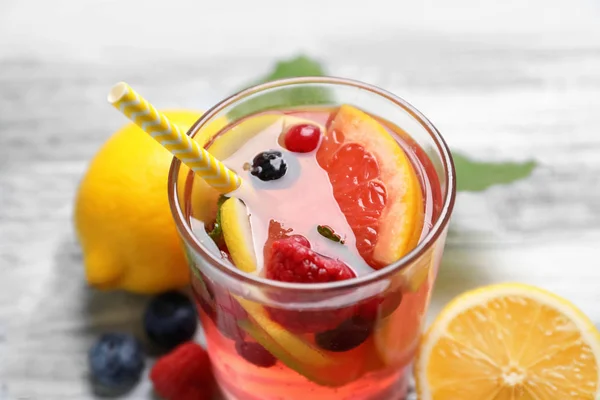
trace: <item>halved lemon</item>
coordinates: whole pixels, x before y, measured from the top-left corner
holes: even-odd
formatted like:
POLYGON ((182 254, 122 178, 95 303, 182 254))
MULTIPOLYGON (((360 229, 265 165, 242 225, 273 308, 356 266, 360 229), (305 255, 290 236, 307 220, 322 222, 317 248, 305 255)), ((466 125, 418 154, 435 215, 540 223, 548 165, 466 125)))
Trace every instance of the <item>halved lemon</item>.
POLYGON ((572 304, 556 295, 538 288, 522 284, 498 284, 470 291, 453 300, 441 313, 423 338, 415 368, 419 400, 595 400, 600 394, 600 335, 592 322, 572 304))

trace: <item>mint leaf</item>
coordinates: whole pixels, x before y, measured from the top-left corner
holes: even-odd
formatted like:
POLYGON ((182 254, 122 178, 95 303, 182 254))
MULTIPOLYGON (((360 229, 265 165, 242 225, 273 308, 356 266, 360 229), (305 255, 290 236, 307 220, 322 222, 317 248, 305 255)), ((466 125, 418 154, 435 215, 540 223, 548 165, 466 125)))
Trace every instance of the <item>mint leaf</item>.
POLYGON ((221 207, 224 202, 230 198, 223 195, 221 195, 218 200, 217 207, 218 207, 217 212, 216 218, 212 230, 208 234, 215 243, 219 243, 223 236, 221 220, 221 207))
POLYGON ((271 72, 258 80, 255 84, 268 82, 279 79, 306 76, 325 76, 325 71, 319 62, 306 56, 298 56, 289 60, 279 61, 271 72))
MULTIPOLYGON (((294 107, 304 105, 310 105, 329 104, 333 103, 333 97, 330 91, 324 88, 314 87, 305 87, 303 88, 293 88, 279 89, 274 92, 260 95, 260 97, 248 100, 234 108, 227 114, 232 119, 237 119, 258 112, 273 109, 278 109, 294 107)), ((319 62, 306 56, 297 56, 297 57, 281 61, 277 63, 272 71, 258 80, 251 83, 250 86, 279 79, 308 76, 325 76, 325 71, 319 62)))
POLYGON ((317 225, 317 230, 320 235, 330 240, 344 244, 346 240, 343 240, 339 234, 335 233, 333 229, 327 225, 317 225))
POLYGON ((453 157, 456 170, 457 182, 457 191, 482 191, 496 184, 508 184, 527 177, 532 173, 536 166, 535 161, 529 161, 520 163, 514 162, 495 163, 474 161, 458 153, 453 152, 453 157))
MULTIPOLYGON (((496 184, 507 184, 528 177, 535 168, 536 164, 532 161, 517 163, 510 162, 504 163, 476 162, 458 153, 453 153, 457 175, 457 191, 482 191, 496 184)), ((232 119, 238 119, 254 113, 271 109, 282 109, 304 105, 334 104, 332 92, 322 88, 310 87, 280 90, 247 101, 231 110, 227 115, 232 119)), ((325 76, 326 72, 322 65, 316 60, 304 55, 301 55, 293 58, 277 62, 272 71, 247 86, 250 86, 279 79, 306 76, 325 76)))

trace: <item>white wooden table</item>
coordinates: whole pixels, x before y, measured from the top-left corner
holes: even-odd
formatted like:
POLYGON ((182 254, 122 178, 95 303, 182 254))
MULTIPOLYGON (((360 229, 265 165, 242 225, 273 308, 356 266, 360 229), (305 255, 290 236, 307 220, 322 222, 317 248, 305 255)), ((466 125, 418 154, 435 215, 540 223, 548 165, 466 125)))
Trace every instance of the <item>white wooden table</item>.
MULTIPOLYGON (((73 195, 87 162, 110 133, 126 121, 105 103, 106 92, 115 81, 126 80, 160 107, 205 108, 267 70, 274 60, 304 51, 325 61, 331 74, 363 80, 387 88, 412 102, 436 124, 453 148, 477 158, 495 160, 536 159, 541 165, 529 180, 477 194, 460 194, 431 313, 461 291, 492 282, 512 280, 537 284, 569 298, 600 324, 600 23, 600 3, 593 0, 547 0, 499 2, 429 0, 425 2, 307 0, 291 3, 272 0, 209 2, 171 0, 167 2, 142 1, 0 0, 0 399, 93 399, 86 378, 86 351, 100 332, 111 330, 136 331, 146 299, 122 293, 106 295, 89 290, 84 283, 80 252, 74 240, 71 219, 73 195)), ((150 399, 150 384, 146 380, 127 397, 133 399, 150 399)))

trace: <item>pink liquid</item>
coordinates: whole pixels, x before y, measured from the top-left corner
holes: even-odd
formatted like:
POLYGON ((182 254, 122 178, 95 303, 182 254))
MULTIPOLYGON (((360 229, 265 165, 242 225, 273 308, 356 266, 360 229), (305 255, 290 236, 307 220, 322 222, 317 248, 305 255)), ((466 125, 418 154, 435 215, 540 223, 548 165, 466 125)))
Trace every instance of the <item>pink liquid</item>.
MULTIPOLYGON (((408 366, 414 356, 441 253, 440 245, 433 248, 405 271, 410 274, 409 284, 386 288, 357 299, 355 305, 335 308, 335 301, 323 303, 323 310, 311 308, 306 310, 264 304, 270 316, 281 315, 310 323, 315 318, 325 319, 324 324, 342 313, 353 315, 378 295, 376 318, 365 329, 368 335, 364 341, 345 351, 331 351, 321 348, 318 338, 327 337, 323 332, 299 332, 297 325, 282 326, 309 346, 344 367, 318 369, 303 361, 302 350, 283 340, 275 341, 283 349, 284 355, 270 348, 272 338, 268 337, 266 342, 244 328, 246 322, 253 326, 263 327, 253 315, 236 301, 221 282, 203 273, 201 266, 192 282, 207 340, 208 348, 220 386, 230 399, 303 399, 309 395, 311 400, 330 399, 402 399, 405 391, 408 366), (264 348, 264 357, 257 362, 240 353, 240 343, 248 343, 264 348)), ((279 145, 280 135, 286 124, 298 122, 297 117, 325 126, 333 110, 288 111, 247 141, 224 162, 250 184, 243 186, 233 195, 243 200, 248 210, 258 273, 262 275, 263 249, 269 238, 269 223, 276 221, 309 239, 312 248, 319 253, 342 260, 354 270, 358 277, 374 271, 360 256, 355 245, 356 239, 334 197, 328 175, 318 164, 314 154, 283 153, 288 164, 288 173, 279 181, 261 182, 242 167, 261 151, 276 149, 285 152, 279 145), (345 245, 335 243, 317 233, 316 224, 327 224, 345 239, 345 245)), ((427 233, 441 206, 441 198, 436 174, 424 151, 398 128, 385 124, 413 163, 423 190, 425 218, 421 239, 427 233)), ((200 240, 208 242, 203 223, 196 222, 191 212, 190 219, 200 240)), ((352 330, 341 333, 347 337, 357 333, 352 330)), ((398 281, 406 282, 407 278, 398 274, 398 281)), ((214 251, 221 255, 216 245, 212 244, 214 251)), ((225 136, 234 126, 222 131, 225 136)), ((228 250, 221 245, 225 256, 228 250)))
MULTIPOLYGON (((231 330, 231 324, 225 321, 230 317, 215 317, 213 311, 205 311, 209 307, 199 294, 195 294, 199 304, 200 314, 214 371, 220 386, 229 399, 250 400, 303 399, 309 395, 312 400, 350 399, 371 400, 402 400, 406 394, 410 365, 416 351, 431 290, 431 283, 426 283, 415 293, 408 294, 403 297, 402 303, 390 318, 397 324, 398 340, 403 345, 398 349, 385 350, 383 343, 380 351, 395 351, 394 355, 390 357, 389 366, 378 362, 373 365, 372 370, 367 369, 353 381, 338 387, 328 387, 314 383, 279 361, 275 365, 268 368, 261 368, 247 361, 238 354, 235 347, 236 338, 231 339, 229 332, 224 336, 223 331, 231 330)), ((365 364, 365 360, 356 359, 350 362, 365 364)), ((363 354, 364 359, 372 358, 373 354, 363 354)), ((196 288, 194 292, 199 293, 201 289, 196 288)), ((348 368, 355 368, 349 363, 348 368)))
MULTIPOLYGON (((244 182, 241 188, 230 195, 240 198, 248 209, 259 275, 263 266, 263 249, 267 240, 270 221, 278 221, 285 228, 293 229, 293 233, 301 235, 307 238, 316 252, 340 259, 353 268, 357 276, 369 274, 372 270, 359 254, 356 248, 356 239, 352 230, 333 195, 333 191, 327 172, 320 167, 313 153, 296 153, 288 151, 279 145, 280 137, 286 126, 308 121, 291 114, 281 114, 281 117, 247 142, 230 157, 222 161, 239 174, 244 182), (268 149, 281 150, 288 165, 288 171, 281 179, 265 182, 255 178, 243 166, 257 154, 268 149), (335 228, 336 233, 340 234, 345 240, 345 245, 338 244, 320 235, 317 231, 318 224, 325 224, 335 228)), ((317 121, 313 119, 308 122, 323 122, 325 114, 317 121)))

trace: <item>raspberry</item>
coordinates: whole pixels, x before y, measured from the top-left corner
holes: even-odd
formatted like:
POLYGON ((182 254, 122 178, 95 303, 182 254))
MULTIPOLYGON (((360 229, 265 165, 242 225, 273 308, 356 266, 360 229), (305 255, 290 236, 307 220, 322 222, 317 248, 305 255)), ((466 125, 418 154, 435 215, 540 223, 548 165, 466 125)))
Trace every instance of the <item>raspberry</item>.
POLYGON ((291 237, 293 238, 281 239, 273 242, 272 247, 272 256, 267 267, 267 278, 278 281, 302 283, 318 283, 338 281, 349 279, 355 277, 354 271, 341 261, 325 257, 316 253, 307 246, 308 242, 305 238, 291 237))
POLYGON ((292 235, 288 237, 290 238, 289 239, 295 242, 296 242, 302 246, 306 247, 310 249, 310 242, 304 236, 300 235, 292 235))
MULTIPOLYGON (((271 254, 266 273, 267 278, 280 281, 303 283, 317 283, 343 280, 355 277, 354 272, 343 262, 325 257, 311 250, 308 242, 303 236, 295 236, 274 241, 272 245, 271 254)), ((333 329, 344 321, 352 316, 353 307, 337 309, 302 310, 292 310, 267 307, 268 312, 273 320, 292 332, 303 333, 312 333, 325 331, 333 329)), ((279 299, 291 302, 295 299, 279 299)))
POLYGON ((150 378, 153 383, 155 391, 162 397, 168 400, 211 400, 215 387, 210 361, 207 353, 201 346, 193 342, 187 342, 175 348, 175 350, 159 359, 153 367, 150 374, 150 378))

